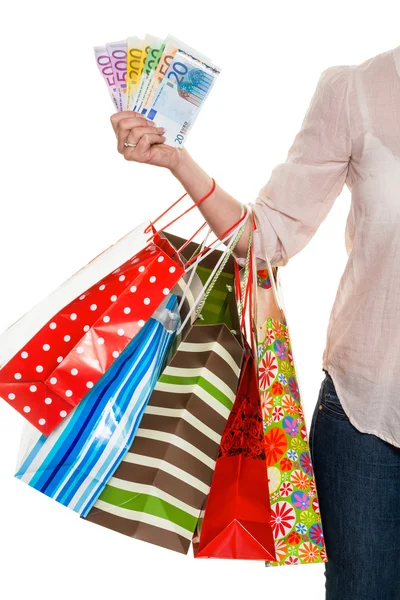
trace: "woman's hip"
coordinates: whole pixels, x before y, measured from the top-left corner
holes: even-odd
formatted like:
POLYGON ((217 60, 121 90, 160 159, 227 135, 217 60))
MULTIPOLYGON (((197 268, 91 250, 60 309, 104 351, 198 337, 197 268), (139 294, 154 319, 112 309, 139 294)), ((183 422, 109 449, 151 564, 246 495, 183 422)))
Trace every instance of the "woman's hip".
POLYGON ((352 425, 344 411, 329 373, 325 371, 311 425, 310 436, 310 447, 314 468, 328 559, 326 567, 327 600, 359 600, 400 598, 400 574, 399 563, 400 541, 400 513, 398 506, 400 479, 400 449, 393 446, 371 434, 361 433, 352 425))

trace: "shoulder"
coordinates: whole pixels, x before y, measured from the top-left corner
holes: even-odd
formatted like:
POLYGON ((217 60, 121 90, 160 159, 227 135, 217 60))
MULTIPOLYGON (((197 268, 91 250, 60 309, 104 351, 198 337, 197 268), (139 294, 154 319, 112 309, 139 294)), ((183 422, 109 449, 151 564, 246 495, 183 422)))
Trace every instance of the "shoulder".
POLYGON ((384 68, 384 66, 393 62, 393 58, 396 51, 400 54, 400 45, 395 49, 391 49, 381 52, 355 64, 349 64, 331 65, 324 69, 320 74, 319 80, 328 85, 339 85, 347 84, 353 75, 355 73, 384 68))
POLYGON ((387 65, 393 63, 394 56, 400 47, 396 48, 392 48, 379 53, 369 57, 358 64, 357 67, 360 71, 364 71, 373 70, 377 68, 383 68, 387 65))
POLYGON ((326 87, 337 93, 346 92, 350 84, 351 78, 354 71, 358 65, 343 64, 341 65, 333 65, 329 66, 322 71, 319 76, 318 85, 322 87, 326 87))
POLYGON ((353 64, 345 64, 329 66, 320 73, 320 83, 325 84, 333 88, 348 87, 350 86, 354 78, 359 76, 371 81, 378 78, 391 70, 394 64, 395 52, 398 51, 400 56, 400 46, 396 49, 390 49, 379 53, 357 63, 353 64))
POLYGON ((348 109, 348 99, 352 72, 355 66, 347 64, 341 65, 331 65, 325 68, 319 75, 311 103, 312 109, 322 111, 326 117, 330 117, 334 114, 348 109))

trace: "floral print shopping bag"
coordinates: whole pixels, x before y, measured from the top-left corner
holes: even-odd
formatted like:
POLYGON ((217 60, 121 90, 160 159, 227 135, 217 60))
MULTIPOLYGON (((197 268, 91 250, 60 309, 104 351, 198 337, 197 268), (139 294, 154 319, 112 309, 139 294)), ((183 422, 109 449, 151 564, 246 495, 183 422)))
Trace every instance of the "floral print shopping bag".
POLYGON ((275 543, 276 561, 266 562, 267 566, 308 564, 327 561, 322 524, 320 515, 317 492, 306 427, 288 327, 284 312, 277 266, 272 269, 264 247, 265 262, 269 268, 257 271, 256 301, 257 309, 256 319, 259 384, 262 406, 264 430, 264 439, 269 485, 271 512, 271 522, 275 543))

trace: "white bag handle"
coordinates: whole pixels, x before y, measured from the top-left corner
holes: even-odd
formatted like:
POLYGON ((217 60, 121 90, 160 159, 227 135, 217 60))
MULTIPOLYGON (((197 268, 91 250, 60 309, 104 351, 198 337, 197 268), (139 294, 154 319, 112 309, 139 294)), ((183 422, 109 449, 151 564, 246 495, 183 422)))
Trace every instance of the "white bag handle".
MULTIPOLYGON (((181 325, 177 331, 177 335, 181 332, 189 318, 200 302, 209 286, 212 282, 222 262, 228 259, 231 253, 231 249, 235 246, 243 232, 250 214, 249 209, 244 219, 229 236, 220 241, 223 243, 228 238, 232 237, 227 246, 225 251, 221 253, 221 256, 218 261, 199 295, 196 299, 181 325)), ((193 264, 194 270, 202 259, 200 255, 193 264)), ((241 217, 246 210, 246 207, 242 204, 242 210, 241 217)), ((185 289, 184 296, 190 285, 190 280, 185 289)), ((210 253, 205 253, 203 257, 209 254, 210 253)), ((193 266, 190 264, 189 269, 193 266)))

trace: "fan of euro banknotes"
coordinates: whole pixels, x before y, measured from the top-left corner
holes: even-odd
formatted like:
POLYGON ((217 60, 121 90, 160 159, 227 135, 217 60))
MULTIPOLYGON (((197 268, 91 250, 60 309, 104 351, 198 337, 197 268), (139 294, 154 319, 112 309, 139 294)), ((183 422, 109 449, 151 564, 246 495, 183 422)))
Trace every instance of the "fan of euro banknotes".
POLYGON ((108 43, 103 46, 94 46, 97 65, 105 81, 116 111, 131 110, 139 112, 155 122, 157 126, 165 128, 165 143, 175 147, 183 147, 190 131, 221 69, 212 63, 211 59, 169 34, 163 39, 147 33, 144 38, 129 37, 125 40, 108 43))

